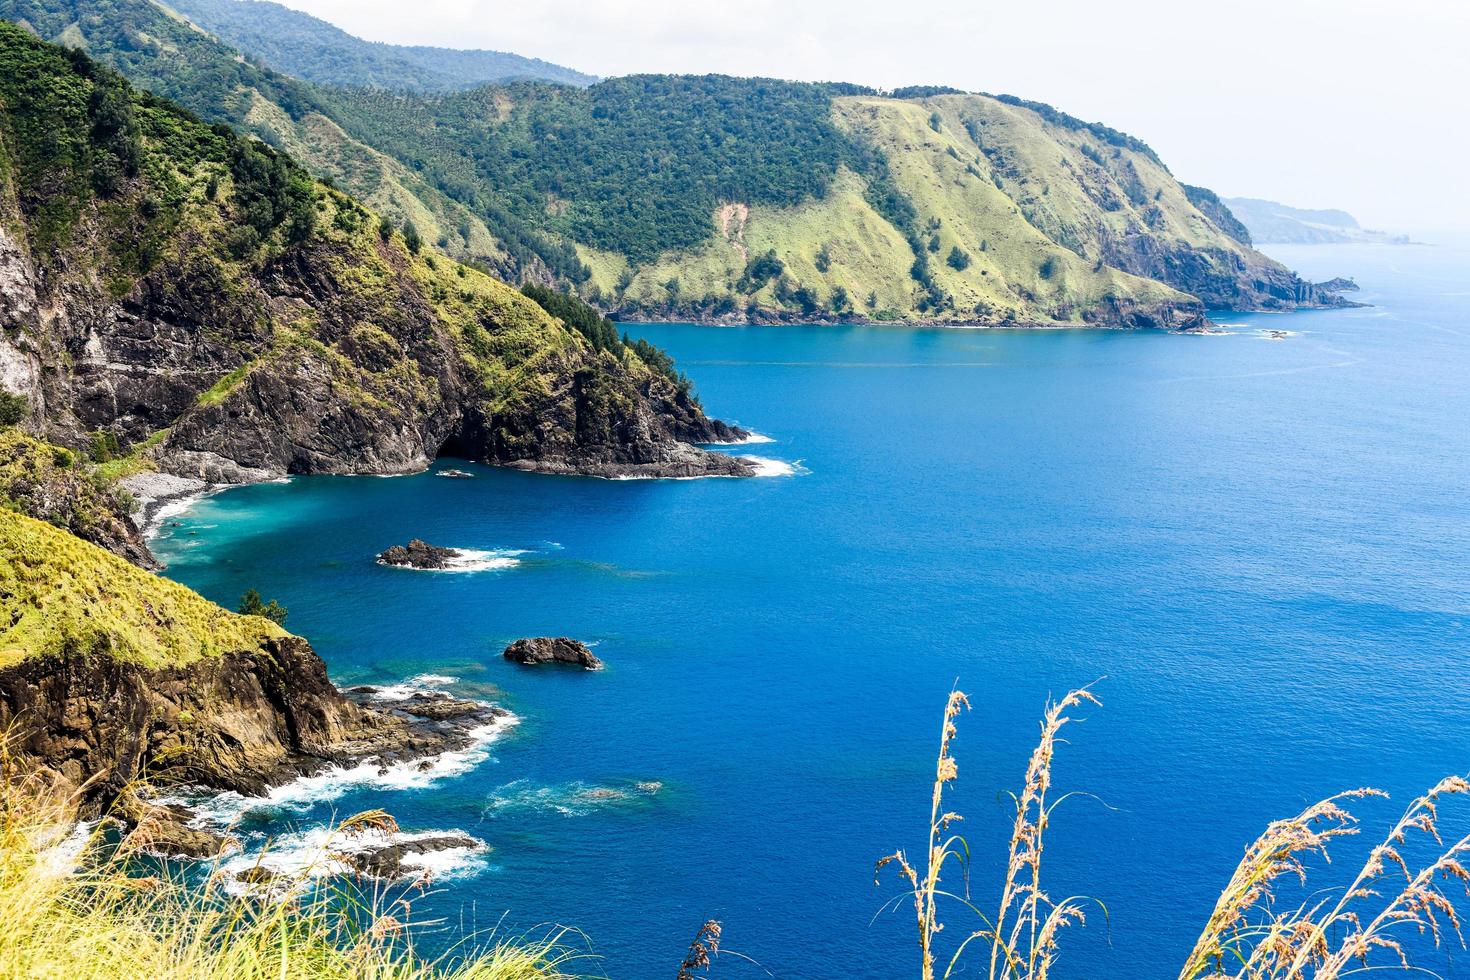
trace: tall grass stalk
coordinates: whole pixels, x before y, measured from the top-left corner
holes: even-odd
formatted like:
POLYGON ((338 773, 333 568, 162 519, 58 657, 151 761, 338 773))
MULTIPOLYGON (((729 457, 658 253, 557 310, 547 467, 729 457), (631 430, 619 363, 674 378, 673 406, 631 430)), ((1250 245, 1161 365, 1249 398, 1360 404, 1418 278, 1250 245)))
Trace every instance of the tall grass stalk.
POLYGON ((1308 857, 1326 858, 1330 842, 1359 832, 1355 818, 1342 805, 1349 800, 1387 795, 1372 789, 1358 789, 1315 804, 1293 818, 1275 822, 1247 848, 1180 973, 1180 979, 1233 978, 1240 980, 1335 980, 1357 970, 1390 967, 1415 969, 1403 944, 1404 934, 1428 936, 1436 949, 1452 937, 1464 948, 1459 911, 1443 885, 1454 885, 1470 896, 1470 873, 1461 860, 1470 848, 1470 835, 1446 845, 1439 832, 1439 806, 1445 797, 1470 793, 1470 782, 1452 775, 1413 801, 1380 844, 1375 846, 1351 883, 1330 897, 1275 911, 1276 881, 1284 877, 1306 882, 1308 857), (1415 869, 1407 853, 1416 843, 1432 842, 1437 856, 1415 869))
POLYGON ((568 937, 562 929, 519 942, 487 942, 483 948, 430 961, 415 952, 406 898, 390 901, 380 896, 364 899, 347 889, 309 888, 286 900, 238 898, 225 894, 218 876, 202 885, 164 874, 139 876, 137 854, 108 840, 102 830, 77 824, 68 801, 50 798, 28 779, 0 783, 0 977, 81 980, 417 980, 570 980, 567 971, 580 954, 562 942, 568 937))
MULTIPOLYGON (((1441 804, 1447 797, 1470 794, 1470 780, 1452 775, 1413 801, 1345 888, 1313 893, 1309 901, 1278 911, 1277 884, 1284 877, 1306 885, 1310 860, 1327 861, 1330 843, 1360 833, 1357 821, 1345 807, 1350 801, 1387 795, 1364 787, 1316 803, 1292 818, 1274 822, 1247 847, 1179 974, 1179 980, 1339 980, 1354 972, 1387 969, 1437 975, 1414 964, 1405 942, 1414 935, 1438 948, 1453 940, 1465 949, 1461 915, 1446 886, 1470 892, 1470 834, 1446 845, 1439 828, 1441 804), (1429 846, 1436 856, 1420 865, 1409 853, 1429 846)), ((1084 687, 1046 705, 1039 742, 1030 757, 1021 794, 1012 796, 1015 808, 1005 875, 996 912, 990 917, 969 897, 970 848, 963 837, 948 832, 961 815, 944 810, 945 788, 959 776, 953 749, 957 719, 970 705, 964 693, 953 691, 945 707, 929 821, 929 847, 923 867, 915 867, 901 850, 878 861, 877 870, 894 863, 916 910, 921 980, 953 977, 967 952, 988 963, 987 980, 1048 980, 1056 962, 1060 929, 1083 922, 1085 905, 1102 903, 1076 895, 1053 901, 1042 887, 1043 844, 1054 809, 1071 794, 1051 799, 1051 767, 1069 709, 1098 700, 1084 687), (945 929, 940 917, 941 900, 958 904, 976 917, 979 926, 964 936, 937 975, 934 939, 945 929), (952 863, 964 874, 965 886, 958 894, 942 886, 942 872, 952 863)))
POLYGON ((948 830, 963 817, 943 808, 946 785, 958 779, 958 765, 952 751, 957 717, 971 706, 965 694, 952 691, 944 714, 931 803, 928 852, 922 871, 914 867, 902 849, 878 861, 877 872, 892 862, 909 888, 917 920, 922 980, 933 980, 936 974, 934 939, 944 928, 939 915, 940 899, 953 900, 971 911, 981 924, 958 943, 938 977, 949 978, 956 972, 966 951, 977 945, 977 953, 988 960, 989 980, 1046 980, 1056 957, 1058 932, 1065 926, 1084 921, 1084 898, 1072 897, 1054 903, 1041 887, 1043 843, 1052 811, 1062 800, 1048 801, 1052 763, 1061 729, 1071 720, 1064 712, 1083 703, 1099 703, 1087 689, 1079 689, 1046 706, 1038 744, 1030 758, 1021 795, 1013 795, 1014 813, 1005 878, 994 918, 988 917, 969 895, 970 848, 965 838, 948 830), (960 894, 941 887, 945 866, 951 863, 962 873, 965 886, 960 894))

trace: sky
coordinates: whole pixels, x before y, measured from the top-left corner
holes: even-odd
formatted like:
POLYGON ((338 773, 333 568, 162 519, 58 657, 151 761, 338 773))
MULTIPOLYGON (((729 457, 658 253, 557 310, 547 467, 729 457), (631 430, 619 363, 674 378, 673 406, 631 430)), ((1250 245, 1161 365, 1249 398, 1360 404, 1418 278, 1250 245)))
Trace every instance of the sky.
POLYGON ((1415 233, 1470 230, 1470 195, 1465 184, 1470 148, 1470 3, 1465 0, 1113 0, 883 0, 469 0, 283 0, 368 40, 514 51, 604 76, 641 72, 718 73, 848 81, 883 87, 924 83, 1033 98, 1139 136, 1155 148, 1179 179, 1232 196, 1264 197, 1300 207, 1344 207, 1368 227, 1415 233))

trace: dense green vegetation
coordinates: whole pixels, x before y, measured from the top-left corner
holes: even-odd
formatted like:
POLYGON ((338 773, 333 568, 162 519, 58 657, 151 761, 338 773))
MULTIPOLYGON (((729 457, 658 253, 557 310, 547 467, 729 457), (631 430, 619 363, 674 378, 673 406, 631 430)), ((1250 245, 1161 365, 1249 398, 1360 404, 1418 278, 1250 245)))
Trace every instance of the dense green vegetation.
POLYGON ((243 594, 237 611, 242 616, 258 616, 266 619, 278 625, 283 626, 288 616, 288 610, 275 599, 264 601, 258 590, 253 588, 248 590, 243 594))
POLYGON ((671 356, 642 338, 631 339, 625 334, 620 336, 615 325, 593 307, 572 294, 560 292, 538 284, 528 283, 522 287, 522 293, 534 301, 546 311, 583 335, 597 351, 609 351, 617 355, 629 351, 653 371, 666 377, 686 396, 693 397, 691 381, 677 369, 671 356))
POLYGON ((574 85, 592 84, 594 77, 543 61, 498 51, 465 51, 428 47, 402 46, 364 41, 320 19, 267 0, 172 0, 169 5, 229 44, 246 51, 274 69, 311 82, 415 90, 450 90, 497 82, 537 80, 574 85))
POLYGON ((522 234, 521 229, 546 229, 644 263, 664 251, 694 247, 711 237, 714 208, 726 201, 788 206, 824 196, 839 165, 859 158, 856 149, 831 120, 832 87, 762 79, 740 79, 723 76, 634 76, 605 81, 586 90, 527 84, 435 96, 415 96, 371 90, 332 91, 334 114, 355 135, 403 160, 451 196, 490 216, 490 223, 503 237, 520 240, 568 280, 581 279, 574 254, 546 250, 547 237, 522 234))
POLYGON ((299 118, 318 104, 309 86, 234 57, 234 53, 184 21, 167 16, 158 7, 135 0, 0 0, 0 18, 29 24, 41 38, 59 40, 71 46, 83 45, 92 58, 112 66, 139 87, 175 102, 207 118, 243 125, 252 105, 247 94, 253 89, 284 109, 291 118, 299 118))
POLYGON ((223 126, 207 127, 187 113, 148 93, 135 93, 125 78, 81 52, 38 43, 15 25, 0 23, 0 91, 13 144, 11 151, 17 174, 16 197, 34 237, 44 246, 62 245, 85 207, 100 198, 104 208, 136 178, 150 189, 141 202, 118 201, 116 218, 139 216, 143 224, 110 239, 112 275, 135 276, 151 270, 186 206, 187 188, 180 172, 207 162, 230 174, 240 219, 231 248, 243 257, 278 233, 286 243, 305 241, 315 227, 316 194, 310 176, 286 156, 223 126))

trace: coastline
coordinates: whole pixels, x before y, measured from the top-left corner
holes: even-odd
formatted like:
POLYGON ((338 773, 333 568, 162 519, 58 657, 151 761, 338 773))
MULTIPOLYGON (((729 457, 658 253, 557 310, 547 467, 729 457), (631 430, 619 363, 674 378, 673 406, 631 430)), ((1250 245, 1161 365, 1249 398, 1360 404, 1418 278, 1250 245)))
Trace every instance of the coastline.
POLYGON ((147 471, 122 478, 118 484, 135 498, 138 504, 138 511, 135 519, 145 540, 153 538, 169 518, 183 512, 199 500, 218 492, 227 486, 189 477, 183 477, 155 471, 147 471))

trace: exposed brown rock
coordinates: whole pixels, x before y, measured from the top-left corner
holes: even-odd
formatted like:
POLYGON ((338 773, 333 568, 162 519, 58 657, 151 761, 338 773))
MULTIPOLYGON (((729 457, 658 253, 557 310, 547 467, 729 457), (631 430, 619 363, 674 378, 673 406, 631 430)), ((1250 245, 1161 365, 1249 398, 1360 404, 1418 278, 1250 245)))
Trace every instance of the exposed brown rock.
POLYGON ((541 637, 516 640, 502 654, 507 659, 526 665, 557 663, 579 666, 588 670, 601 669, 604 665, 583 642, 566 637, 554 638, 541 637))

